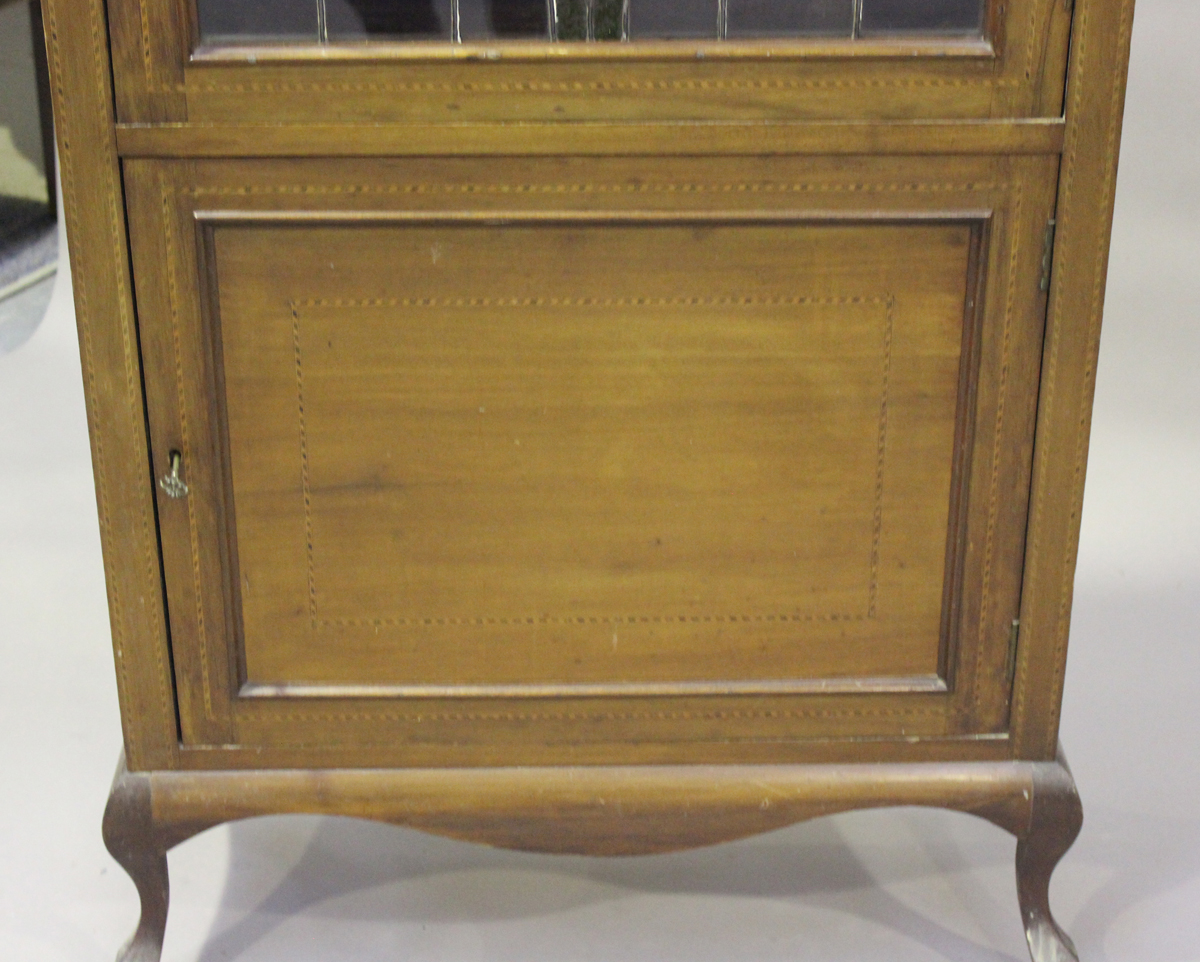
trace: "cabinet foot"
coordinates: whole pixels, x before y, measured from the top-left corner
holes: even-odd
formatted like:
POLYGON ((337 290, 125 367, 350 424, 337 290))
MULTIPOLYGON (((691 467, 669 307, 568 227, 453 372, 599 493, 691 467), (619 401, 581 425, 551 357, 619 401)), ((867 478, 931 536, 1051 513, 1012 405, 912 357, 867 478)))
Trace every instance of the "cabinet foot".
POLYGON ((198 833, 221 823, 259 816, 295 813, 352 816, 403 825, 459 839, 524 850, 595 855, 647 854, 685 849, 740 838, 834 812, 903 805, 944 807, 980 816, 1015 835, 1018 896, 1032 962, 1078 962, 1073 944, 1052 917, 1047 896, 1051 874, 1080 831, 1083 810, 1070 772, 1062 757, 1048 762, 869 763, 838 765, 576 767, 572 768, 259 770, 127 772, 122 758, 104 816, 103 831, 107 848, 135 882, 141 899, 141 916, 136 932, 117 957, 117 962, 160 962, 169 900, 167 850, 198 833))
POLYGON ((151 807, 151 784, 149 775, 127 772, 122 756, 103 818, 103 839, 110 854, 125 870, 136 885, 141 901, 141 916, 134 934, 117 954, 117 962, 159 962, 163 945, 169 898, 169 886, 166 853, 154 824, 151 807))
POLYGON ((1082 824, 1082 807, 1072 776, 1061 755, 1057 762, 1034 766, 1029 823, 1027 832, 1018 838, 1016 865, 1018 898, 1032 962, 1078 962, 1078 956, 1072 940, 1055 921, 1049 905, 1049 883, 1055 867, 1076 839, 1082 824))

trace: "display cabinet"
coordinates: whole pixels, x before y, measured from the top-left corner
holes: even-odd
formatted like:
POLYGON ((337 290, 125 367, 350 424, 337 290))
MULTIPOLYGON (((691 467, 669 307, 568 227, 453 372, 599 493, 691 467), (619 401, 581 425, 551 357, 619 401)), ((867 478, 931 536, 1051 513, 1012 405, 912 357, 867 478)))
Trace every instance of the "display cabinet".
POLYGON ((1080 805, 1057 735, 1131 18, 1132 0, 431 0, 46 0, 45 14, 125 745, 103 826, 109 849, 138 884, 143 918, 122 959, 157 960, 167 915, 167 849, 221 821, 311 811, 377 819, 506 847, 603 855, 663 851, 729 840, 837 810, 915 803, 974 812, 1016 835, 1019 903, 1035 962, 1076 958, 1047 907, 1049 875, 1080 829, 1080 805))

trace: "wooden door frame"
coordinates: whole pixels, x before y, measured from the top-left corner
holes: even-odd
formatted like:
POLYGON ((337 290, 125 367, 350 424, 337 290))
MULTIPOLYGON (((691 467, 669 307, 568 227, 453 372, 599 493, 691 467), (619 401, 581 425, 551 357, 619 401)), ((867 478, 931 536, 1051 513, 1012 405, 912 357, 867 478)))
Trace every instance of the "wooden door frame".
POLYGON ((444 122, 461 122, 471 101, 484 100, 492 117, 513 109, 512 119, 682 119, 686 117, 765 119, 811 118, 1056 117, 1062 108, 1060 77, 1066 60, 1071 13, 1069 0, 988 0, 984 40, 922 39, 687 42, 559 45, 511 41, 468 44, 414 43, 324 48, 306 46, 199 49, 195 0, 107 0, 116 78, 117 117, 124 123, 215 122, 273 123, 288 113, 299 123, 317 123, 347 111, 362 118, 365 103, 373 104, 371 122, 409 122, 422 93, 433 93, 432 105, 449 98, 459 101, 449 112, 433 113, 444 122), (394 71, 403 65, 411 79, 399 87, 394 71))

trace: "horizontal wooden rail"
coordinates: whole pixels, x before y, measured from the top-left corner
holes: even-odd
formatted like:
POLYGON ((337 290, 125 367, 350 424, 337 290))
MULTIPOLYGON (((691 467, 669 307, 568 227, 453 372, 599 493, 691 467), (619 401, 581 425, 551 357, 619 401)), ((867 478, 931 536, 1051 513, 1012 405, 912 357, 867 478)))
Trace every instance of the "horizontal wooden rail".
POLYGON ((1063 142, 1063 123, 1060 119, 1009 121, 669 123, 517 123, 495 124, 271 125, 200 124, 116 125, 118 152, 125 157, 189 158, 194 157, 482 155, 596 155, 600 156, 826 154, 1060 154, 1063 142))
POLYGON ((1021 837, 1026 831, 1035 779, 1044 771, 1060 771, 1056 763, 999 763, 761 766, 667 766, 276 771, 161 772, 148 775, 152 818, 168 845, 222 822, 272 814, 343 815, 407 825, 433 833, 508 848, 545 852, 613 855, 672 851, 744 837, 817 816, 856 809, 897 806, 935 806, 971 813, 992 821, 1021 837))
POLYGON ((974 38, 929 38, 898 37, 860 39, 840 38, 789 38, 785 40, 741 40, 682 42, 678 40, 557 44, 541 41, 469 41, 455 45, 448 41, 422 42, 404 41, 317 45, 246 44, 201 46, 192 53, 190 63, 225 65, 260 64, 364 63, 373 64, 486 60, 490 61, 569 62, 583 60, 618 61, 755 60, 910 60, 918 56, 933 59, 996 59, 996 52, 990 40, 974 38))

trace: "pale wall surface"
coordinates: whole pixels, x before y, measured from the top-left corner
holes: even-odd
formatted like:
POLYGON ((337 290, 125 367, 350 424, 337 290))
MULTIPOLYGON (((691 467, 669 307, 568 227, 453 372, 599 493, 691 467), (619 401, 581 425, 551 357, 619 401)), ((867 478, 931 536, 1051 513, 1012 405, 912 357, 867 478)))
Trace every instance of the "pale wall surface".
POLYGON ((24 0, 0 1, 0 194, 43 201, 47 198, 34 61, 32 51, 28 5, 24 0))

